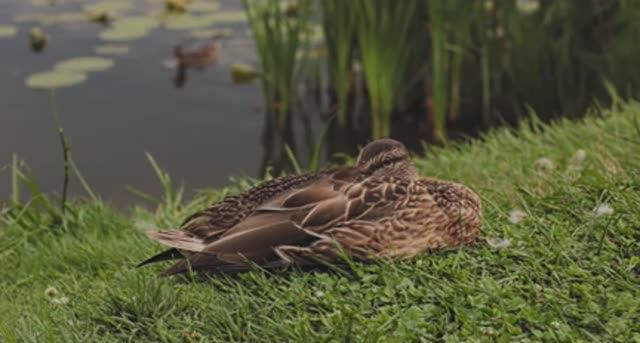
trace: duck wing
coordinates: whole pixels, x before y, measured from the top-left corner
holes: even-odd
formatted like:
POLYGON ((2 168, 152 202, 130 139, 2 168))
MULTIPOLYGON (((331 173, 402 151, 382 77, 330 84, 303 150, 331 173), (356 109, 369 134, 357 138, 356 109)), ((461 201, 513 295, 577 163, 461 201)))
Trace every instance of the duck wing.
POLYGON ((255 208, 266 201, 288 190, 294 189, 317 178, 317 174, 302 174, 285 176, 273 179, 237 195, 225 197, 222 201, 192 215, 185 219, 178 230, 152 231, 146 233, 149 237, 173 248, 171 248, 142 262, 137 266, 141 266, 151 263, 180 258, 184 256, 179 252, 179 248, 189 251, 197 250, 213 240, 252 213, 255 208))
POLYGON ((306 247, 325 237, 324 232, 338 223, 351 219, 367 220, 390 216, 393 212, 393 207, 389 206, 388 199, 395 185, 379 180, 369 180, 353 183, 328 176, 324 176, 300 188, 275 197, 256 208, 253 213, 222 234, 216 239, 164 272, 163 275, 172 275, 190 270, 216 272, 231 270, 248 270, 251 263, 266 267, 286 264, 276 250, 282 246, 306 247))

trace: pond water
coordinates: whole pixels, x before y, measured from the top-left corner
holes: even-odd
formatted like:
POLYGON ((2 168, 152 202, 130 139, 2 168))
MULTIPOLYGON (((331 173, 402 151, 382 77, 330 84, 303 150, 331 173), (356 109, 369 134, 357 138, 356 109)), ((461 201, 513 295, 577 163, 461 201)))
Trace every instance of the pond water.
MULTIPOLYGON (((263 150, 261 143, 264 114, 256 109, 263 104, 258 85, 234 85, 230 79, 230 64, 240 62, 257 65, 255 52, 244 21, 212 25, 233 30, 232 37, 222 40, 217 65, 206 69, 189 71, 186 84, 180 89, 173 84, 175 71, 163 66, 163 62, 172 57, 174 46, 182 43, 197 44, 189 35, 190 30, 170 30, 159 26, 143 38, 123 43, 129 46, 129 53, 114 57, 114 67, 106 71, 90 73, 87 82, 55 91, 63 126, 72 146, 74 159, 87 180, 102 197, 120 207, 132 203, 136 197, 126 189, 127 184, 151 194, 160 194, 160 186, 144 154, 149 151, 176 182, 183 181, 187 189, 222 186, 228 182, 230 176, 256 176, 259 172, 263 150)), ((0 38, 0 166, 8 165, 14 152, 26 161, 42 189, 59 193, 62 179, 61 149, 52 115, 49 90, 27 88, 25 81, 30 74, 49 70, 59 61, 78 56, 95 56, 94 48, 107 43, 98 38, 103 26, 86 21, 54 23, 18 22, 15 17, 39 13, 64 13, 81 9, 88 1, 50 1, 54 6, 47 5, 47 1, 1 0, 0 5, 0 25, 12 25, 18 29, 16 36, 0 38), (29 47, 29 29, 39 25, 51 39, 41 53, 32 52, 29 47)), ((129 1, 137 7, 125 13, 135 14, 163 10, 164 0, 150 1, 129 1)), ((0 199, 6 199, 9 193, 9 171, 5 167, 0 175, 0 199)), ((239 0, 219 0, 220 11, 241 11, 242 6, 239 0)), ((80 186, 73 182, 71 190, 76 194, 82 193, 80 186)))

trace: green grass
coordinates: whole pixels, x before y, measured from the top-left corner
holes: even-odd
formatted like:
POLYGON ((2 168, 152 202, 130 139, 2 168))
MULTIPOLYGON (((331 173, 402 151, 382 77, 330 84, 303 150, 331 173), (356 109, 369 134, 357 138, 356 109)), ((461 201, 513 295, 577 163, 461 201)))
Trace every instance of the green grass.
POLYGON ((632 102, 590 117, 579 123, 563 121, 547 126, 534 121, 518 130, 499 129, 486 135, 481 141, 428 151, 428 157, 415 159, 422 173, 463 182, 477 190, 484 200, 486 221, 482 238, 510 239, 510 247, 494 249, 482 240, 477 246, 432 254, 411 262, 356 265, 353 278, 337 273, 292 273, 274 277, 259 271, 202 282, 156 278, 161 266, 136 270, 134 264, 162 249, 159 245, 147 240, 141 232, 143 228, 172 226, 197 206, 249 186, 251 182, 238 183, 225 190, 213 191, 184 206, 169 200, 151 211, 138 208, 125 215, 97 202, 70 202, 64 229, 45 212, 36 208, 14 209, 4 214, 0 234, 0 334, 7 341, 247 341, 357 341, 404 342, 416 340, 477 341, 601 341, 640 342, 640 148, 640 104, 632 102), (68 297, 67 304, 56 304, 44 291, 55 286, 59 297, 68 297), (509 222, 509 212, 519 208, 528 215, 518 224, 509 222), (614 213, 595 217, 593 209, 605 203, 612 208, 614 213), (587 155, 582 162, 572 156, 581 148, 587 155), (541 157, 553 160, 553 164, 537 162, 541 157))

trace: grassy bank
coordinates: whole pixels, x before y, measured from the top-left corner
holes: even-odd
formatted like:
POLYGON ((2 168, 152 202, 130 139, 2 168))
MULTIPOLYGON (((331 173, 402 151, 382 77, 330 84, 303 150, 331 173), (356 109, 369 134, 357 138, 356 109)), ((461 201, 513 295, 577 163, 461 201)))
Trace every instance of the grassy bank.
POLYGON ((637 155, 640 150, 640 104, 633 103, 592 115, 580 123, 564 121, 548 126, 534 123, 515 131, 502 129, 490 133, 481 141, 428 152, 428 157, 415 159, 422 173, 464 182, 475 189, 484 198, 486 222, 482 242, 476 247, 438 253, 407 263, 387 263, 355 267, 355 278, 333 273, 308 274, 296 272, 274 278, 259 271, 200 283, 155 277, 161 266, 137 270, 133 265, 162 248, 144 237, 142 229, 176 225, 184 215, 207 202, 250 185, 246 182, 202 197, 182 207, 174 193, 154 210, 135 209, 127 216, 96 202, 70 204, 65 225, 57 224, 41 211, 28 207, 3 213, 0 235, 0 334, 7 341, 276 341, 320 341, 335 340, 404 342, 411 337, 457 341, 462 339, 539 340, 559 341, 590 340, 640 341, 640 160, 637 155))

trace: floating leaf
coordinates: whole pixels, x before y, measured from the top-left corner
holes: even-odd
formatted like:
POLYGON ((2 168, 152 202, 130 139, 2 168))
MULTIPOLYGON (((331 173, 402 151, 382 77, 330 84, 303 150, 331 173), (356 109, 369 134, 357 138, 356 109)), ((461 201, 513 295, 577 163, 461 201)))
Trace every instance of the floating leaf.
POLYGON ((220 7, 219 3, 215 2, 211 2, 199 1, 189 5, 188 8, 190 11, 199 12, 213 12, 218 11, 220 7))
POLYGON ((110 55, 115 56, 124 55, 128 53, 129 51, 129 47, 125 45, 109 44, 105 44, 107 45, 101 45, 96 47, 94 51, 98 54, 105 55, 110 55))
POLYGON ((191 37, 199 39, 208 39, 223 38, 231 36, 234 32, 228 28, 221 28, 219 29, 214 29, 196 30, 189 33, 191 37))
POLYGON ((165 25, 166 28, 172 30, 188 30, 202 28, 211 26, 215 23, 215 19, 211 16, 203 16, 183 15, 173 17, 168 20, 165 25))
POLYGON ((145 29, 141 28, 135 28, 135 29, 123 27, 116 27, 101 31, 99 35, 100 38, 107 41, 128 41, 138 39, 143 37, 147 35, 149 31, 145 29))
POLYGON ((55 65, 55 69, 67 71, 72 72, 81 72, 103 71, 113 67, 114 63, 113 60, 101 57, 82 57, 78 58, 72 58, 65 61, 60 62, 55 65))
POLYGON ((210 15, 214 20, 215 23, 240 23, 248 21, 246 15, 244 11, 223 11, 210 15))
POLYGON ((240 63, 236 63, 231 66, 231 78, 234 83, 239 84, 247 84, 253 82, 258 75, 252 66, 247 64, 240 63))
POLYGON ((129 10, 133 7, 129 1, 104 1, 93 4, 86 5, 82 8, 87 12, 115 12, 129 10))
POLYGON ((28 87, 33 88, 45 88, 47 89, 65 87, 75 85, 86 81, 87 77, 85 73, 81 73, 58 70, 50 71, 37 73, 30 75, 25 82, 28 87))
POLYGON ((9 37, 13 37, 17 32, 18 31, 16 27, 7 25, 0 25, 0 38, 9 37))

